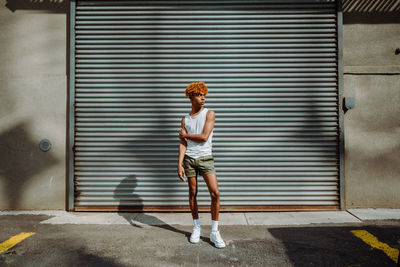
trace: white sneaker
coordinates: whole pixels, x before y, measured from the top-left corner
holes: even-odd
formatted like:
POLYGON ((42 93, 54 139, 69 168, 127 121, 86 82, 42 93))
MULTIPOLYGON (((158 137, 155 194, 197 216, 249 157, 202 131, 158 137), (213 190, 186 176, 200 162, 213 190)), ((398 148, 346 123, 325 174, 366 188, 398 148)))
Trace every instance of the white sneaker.
POLYGON ((213 242, 216 247, 219 248, 223 248, 225 247, 225 243, 222 238, 219 232, 220 231, 212 231, 210 234, 210 238, 211 242, 213 242))
POLYGON ((190 242, 193 243, 198 243, 200 241, 200 237, 202 232, 201 227, 194 227, 192 233, 190 237, 190 242))

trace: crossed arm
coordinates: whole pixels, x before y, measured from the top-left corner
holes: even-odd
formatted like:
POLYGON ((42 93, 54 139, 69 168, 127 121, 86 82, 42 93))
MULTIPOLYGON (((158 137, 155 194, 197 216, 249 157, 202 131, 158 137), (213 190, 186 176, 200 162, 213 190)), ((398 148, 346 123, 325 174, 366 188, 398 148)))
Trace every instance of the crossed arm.
POLYGON ((207 113, 206 117, 206 121, 203 129, 203 133, 199 134, 188 134, 186 129, 185 126, 185 118, 182 118, 181 123, 181 130, 179 134, 180 140, 179 148, 178 167, 178 175, 182 181, 186 182, 185 178, 184 180, 185 174, 184 169, 182 166, 183 161, 185 153, 186 153, 187 145, 187 141, 185 140, 189 139, 198 142, 206 142, 208 139, 214 127, 215 121, 215 112, 210 110, 207 113))
POLYGON ((204 131, 200 134, 188 134, 184 123, 184 118, 182 118, 181 129, 179 136, 181 140, 184 139, 189 139, 196 142, 206 142, 208 139, 214 127, 215 121, 215 112, 210 110, 207 112, 205 124, 203 130, 204 131))

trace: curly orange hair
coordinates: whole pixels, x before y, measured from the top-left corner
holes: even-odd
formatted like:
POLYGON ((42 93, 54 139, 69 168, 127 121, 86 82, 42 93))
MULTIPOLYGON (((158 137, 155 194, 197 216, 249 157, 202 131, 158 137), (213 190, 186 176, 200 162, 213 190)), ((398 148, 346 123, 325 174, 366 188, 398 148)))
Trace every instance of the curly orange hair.
POLYGON ((185 92, 186 97, 190 97, 190 95, 195 94, 204 93, 202 94, 207 95, 208 93, 208 89, 204 82, 194 82, 190 84, 189 84, 186 89, 185 92))

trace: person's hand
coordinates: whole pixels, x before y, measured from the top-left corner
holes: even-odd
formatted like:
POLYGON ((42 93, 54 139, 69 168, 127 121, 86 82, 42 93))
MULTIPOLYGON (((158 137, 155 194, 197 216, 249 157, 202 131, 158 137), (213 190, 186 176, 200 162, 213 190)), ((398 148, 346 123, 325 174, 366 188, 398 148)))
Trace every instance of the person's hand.
POLYGON ((187 176, 185 174, 184 168, 180 165, 178 165, 178 175, 180 179, 184 182, 186 182, 186 179, 183 177, 187 176))
POLYGON ((187 133, 187 130, 184 128, 182 128, 179 134, 179 138, 184 140, 185 139, 187 138, 185 137, 187 133))

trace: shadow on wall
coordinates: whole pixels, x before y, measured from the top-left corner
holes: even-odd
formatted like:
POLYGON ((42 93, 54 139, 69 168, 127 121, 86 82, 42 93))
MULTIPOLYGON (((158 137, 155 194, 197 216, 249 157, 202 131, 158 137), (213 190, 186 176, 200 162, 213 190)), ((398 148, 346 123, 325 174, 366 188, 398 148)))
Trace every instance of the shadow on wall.
MULTIPOLYGON (((5 195, 5 204, 0 209, 20 209, 20 200, 23 199, 23 193, 33 177, 42 171, 58 163, 58 160, 52 155, 51 150, 48 152, 44 152, 39 149, 39 140, 34 140, 29 136, 27 124, 26 122, 22 122, 13 128, 0 134, 0 183, 2 184, 1 193, 5 195)), ((53 177, 49 177, 49 186, 51 186, 53 181, 53 177)), ((46 188, 43 186, 43 191, 36 193, 41 194, 46 193, 46 188)))
POLYGON ((137 185, 137 180, 136 175, 130 175, 122 180, 120 184, 116 188, 114 192, 114 197, 118 202, 118 214, 130 223, 134 227, 142 228, 141 224, 155 226, 167 230, 185 235, 189 241, 190 234, 189 232, 183 231, 173 227, 167 224, 163 221, 156 217, 142 212, 143 202, 139 195, 135 193, 135 189, 137 185), (123 211, 125 205, 134 206, 141 212, 140 214, 128 212, 123 211))
POLYGON ((8 0, 5 6, 14 13, 17 10, 35 10, 47 13, 67 13, 67 0, 8 0))
POLYGON ((369 24, 392 23, 400 23, 400 1, 396 0, 342 0, 343 18, 343 24, 353 24, 358 23, 369 24))
MULTIPOLYGON (((375 24, 384 23, 400 23, 400 2, 397 0, 342 0, 342 5, 344 16, 344 24, 361 23, 375 24)), ((68 13, 68 7, 67 0, 8 0, 5 6, 14 13, 17 10, 35 10, 43 12, 56 13, 68 13)))

